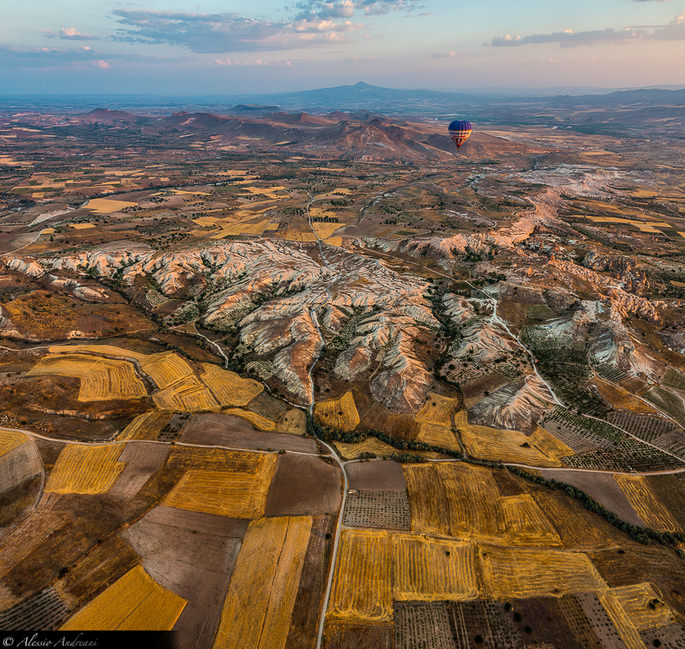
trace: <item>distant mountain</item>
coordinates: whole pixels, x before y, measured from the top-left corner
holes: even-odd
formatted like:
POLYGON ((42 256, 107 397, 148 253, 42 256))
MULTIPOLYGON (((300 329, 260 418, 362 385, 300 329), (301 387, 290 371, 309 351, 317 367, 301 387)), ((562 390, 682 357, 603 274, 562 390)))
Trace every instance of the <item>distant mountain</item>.
POLYGON ((685 105, 685 89, 649 89, 618 91, 602 94, 542 96, 528 97, 519 93, 515 96, 507 92, 483 94, 426 90, 397 89, 377 86, 360 82, 355 84, 287 93, 252 96, 250 102, 278 104, 281 109, 308 111, 368 111, 389 115, 456 116, 469 114, 485 117, 497 113, 521 110, 532 104, 552 108, 561 107, 594 106, 610 108, 625 105, 666 106, 685 105))

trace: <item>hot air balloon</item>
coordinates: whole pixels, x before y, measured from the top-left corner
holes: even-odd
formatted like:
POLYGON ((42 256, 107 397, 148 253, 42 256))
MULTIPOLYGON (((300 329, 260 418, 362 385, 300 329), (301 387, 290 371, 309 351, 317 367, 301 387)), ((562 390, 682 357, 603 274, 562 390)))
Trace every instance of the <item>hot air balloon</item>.
POLYGON ((449 133, 458 150, 464 142, 469 138, 472 132, 472 126, 470 122, 463 120, 455 120, 450 123, 449 128, 449 133))

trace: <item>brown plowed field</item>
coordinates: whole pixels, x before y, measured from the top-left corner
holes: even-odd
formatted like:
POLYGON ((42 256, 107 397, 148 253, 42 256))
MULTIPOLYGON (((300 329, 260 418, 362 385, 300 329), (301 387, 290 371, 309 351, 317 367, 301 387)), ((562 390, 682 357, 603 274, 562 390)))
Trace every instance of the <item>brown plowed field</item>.
POLYGON ((351 488, 360 489, 392 490, 397 491, 406 491, 407 486, 403 470, 400 464, 391 460, 379 460, 381 461, 358 462, 347 464, 346 467, 351 488))
POLYGON ((143 565, 147 571, 157 582, 179 594, 188 602, 174 628, 178 634, 178 646, 187 649, 204 649, 210 646, 218 623, 222 604, 248 522, 160 506, 152 510, 142 519, 124 532, 124 537, 143 558, 143 565))
POLYGON ((179 441, 188 443, 201 444, 213 444, 237 448, 264 450, 288 450, 312 453, 316 453, 316 445, 314 441, 297 436, 278 433, 258 432, 247 420, 235 416, 219 414, 200 414, 193 417, 184 430, 179 441))
POLYGON ((276 470, 267 499, 265 516, 335 514, 340 506, 342 491, 342 476, 338 467, 328 463, 317 457, 286 454, 279 456, 276 470))

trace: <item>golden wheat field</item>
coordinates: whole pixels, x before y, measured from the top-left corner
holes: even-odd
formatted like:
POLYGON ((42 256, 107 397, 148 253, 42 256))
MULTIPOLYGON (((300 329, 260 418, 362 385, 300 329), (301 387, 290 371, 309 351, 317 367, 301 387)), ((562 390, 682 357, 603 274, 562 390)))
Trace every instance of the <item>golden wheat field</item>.
POLYGON ((224 227, 218 232, 210 236, 211 239, 222 239, 229 236, 252 235, 258 236, 262 235, 264 231, 270 222, 270 219, 266 219, 255 222, 240 222, 224 227))
POLYGON ((94 354, 100 356, 108 356, 133 359, 139 361, 143 361, 147 355, 124 348, 112 345, 102 344, 97 344, 79 343, 72 345, 54 345, 49 347, 49 352, 53 354, 68 354, 75 353, 94 354))
POLYGON ((512 597, 520 598, 547 595, 561 596, 562 594, 606 590, 607 586, 588 557, 580 553, 548 549, 528 548, 518 548, 482 545, 479 549, 485 584, 485 590, 488 595, 496 599, 512 597))
POLYGON ((85 207, 86 208, 101 214, 105 214, 117 211, 127 207, 134 207, 138 204, 134 202, 100 198, 101 199, 93 199, 89 200, 85 207))
POLYGON ((300 410, 296 408, 291 408, 281 415, 276 423, 276 429, 280 432, 298 435, 304 435, 306 432, 306 418, 304 413, 300 410))
POLYGON ((329 608, 329 616, 354 621, 376 622, 389 621, 392 617, 392 550, 389 540, 389 533, 385 531, 367 531, 343 529, 329 608))
POLYGON ((548 520, 552 522, 561 539, 562 546, 570 548, 604 548, 612 546, 617 542, 611 526, 598 524, 597 516, 559 492, 546 491, 535 491, 533 497, 537 504, 548 520))
POLYGON ((252 519, 261 517, 264 513, 267 495, 276 466, 276 454, 256 454, 259 459, 254 471, 247 472, 203 469, 192 469, 186 472, 167 497, 164 503, 168 506, 233 518, 252 519))
POLYGON ((46 492, 63 493, 95 494, 104 493, 112 486, 124 467, 124 463, 119 463, 118 459, 125 445, 121 444, 90 445, 86 444, 68 444, 60 453, 53 469, 49 475, 45 489, 46 492))
POLYGON ((675 621, 676 617, 674 612, 661 595, 655 589, 651 583, 645 582, 626 586, 611 588, 612 592, 633 623, 639 631, 667 625, 675 621), (649 607, 652 602, 653 608, 649 607))
POLYGON ((446 397, 433 393, 429 393, 426 402, 420 411, 416 415, 416 420, 420 423, 425 423, 448 427, 452 426, 454 416, 458 413, 459 399, 446 397))
POLYGON ((364 441, 357 443, 346 443, 335 441, 334 445, 342 457, 347 460, 356 459, 367 453, 380 457, 388 457, 397 452, 395 448, 381 441, 374 437, 367 437, 364 441))
POLYGON ((255 380, 242 378, 237 374, 210 363, 201 363, 202 371, 201 378, 203 382, 210 390, 221 406, 245 406, 264 390, 263 385, 255 380))
POLYGON ((317 235, 319 239, 327 239, 331 237, 340 228, 346 225, 343 223, 335 223, 317 222, 313 222, 312 226, 317 235))
POLYGON ((601 603, 617 630, 620 637, 625 645, 626 649, 645 649, 645 645, 640 636, 634 622, 623 607, 616 595, 611 589, 598 594, 601 603))
POLYGON ((461 463, 452 463, 405 465, 404 469, 409 495, 412 530, 425 533, 447 535, 459 538, 519 545, 559 545, 561 541, 553 525, 532 498, 527 494, 502 497, 490 470, 461 463))
POLYGON ((498 461, 520 462, 543 467, 555 467, 561 465, 560 458, 566 455, 572 455, 574 451, 539 427, 531 436, 512 430, 503 430, 482 426, 469 424, 460 428, 461 439, 469 454, 476 458, 485 460, 498 461))
POLYGON ((236 416, 244 419, 251 423, 256 429, 264 431, 272 431, 276 430, 276 424, 267 418, 257 413, 239 408, 229 408, 224 411, 225 414, 236 416))
POLYGON ((548 519, 530 494, 522 494, 513 496, 501 497, 498 501, 502 511, 503 527, 502 532, 512 539, 526 539, 528 543, 550 546, 561 545, 561 539, 553 524, 548 519))
POLYGON ((453 451, 462 451, 461 446, 459 442, 459 438, 452 426, 445 426, 423 422, 421 423, 417 440, 434 446, 438 446, 445 449, 453 451))
POLYGON ((160 410, 153 410, 135 417, 121 432, 117 437, 118 440, 129 440, 133 439, 140 440, 156 440, 164 427, 169 421, 172 415, 168 411, 160 410))
POLYGON ((166 388, 183 377, 193 375, 193 371, 189 364, 180 356, 173 352, 164 352, 162 353, 145 356, 139 360, 144 371, 154 382, 160 389, 166 388))
POLYGON ((80 386, 78 400, 83 402, 122 399, 136 399, 148 395, 145 386, 135 372, 133 365, 126 361, 75 353, 66 355, 49 355, 41 359, 26 375, 32 376, 55 375, 74 377, 80 379, 80 386))
POLYGON ((593 383, 597 389, 600 396, 609 404, 614 408, 618 410, 629 410, 636 413, 647 414, 651 414, 655 413, 655 409, 636 397, 626 390, 616 385, 597 377, 593 377, 593 383))
POLYGON ((642 521, 648 526, 663 531, 679 531, 679 526, 664 504, 655 497, 644 477, 640 476, 632 476, 617 474, 614 478, 628 499, 633 508, 642 521))
POLYGON ((187 601, 158 584, 149 576, 140 565, 130 570, 67 621, 62 627, 63 630, 75 631, 100 630, 171 630, 185 607, 187 601))
POLYGON ((283 649, 287 638, 303 565, 310 536, 312 521, 310 516, 261 519, 250 523, 242 544, 224 603, 213 649, 283 649))
POLYGON ((359 424, 360 419, 352 392, 348 391, 341 398, 318 402, 315 407, 314 412, 316 418, 325 426, 329 426, 347 432, 351 431, 359 424))
POLYGON ((408 534, 396 534, 392 536, 393 552, 393 599, 398 600, 452 600, 473 599, 478 597, 479 591, 476 564, 476 548, 474 544, 465 542, 428 538, 423 536, 408 534))
POLYGON ((0 456, 5 454, 24 443, 28 438, 28 436, 18 432, 0 429, 0 456))
POLYGON ((219 410, 220 406, 206 387, 193 373, 181 378, 167 387, 153 395, 153 401, 158 408, 168 410, 193 412, 211 410, 219 410))

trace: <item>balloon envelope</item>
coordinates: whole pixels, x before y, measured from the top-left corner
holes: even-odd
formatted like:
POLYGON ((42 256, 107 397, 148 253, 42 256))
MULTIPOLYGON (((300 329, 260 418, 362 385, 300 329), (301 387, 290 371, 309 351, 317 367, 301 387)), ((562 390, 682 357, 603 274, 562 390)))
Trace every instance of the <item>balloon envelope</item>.
POLYGON ((472 126, 470 122, 465 120, 456 120, 451 122, 448 128, 451 137, 458 149, 468 138, 469 138, 472 132, 472 126))

